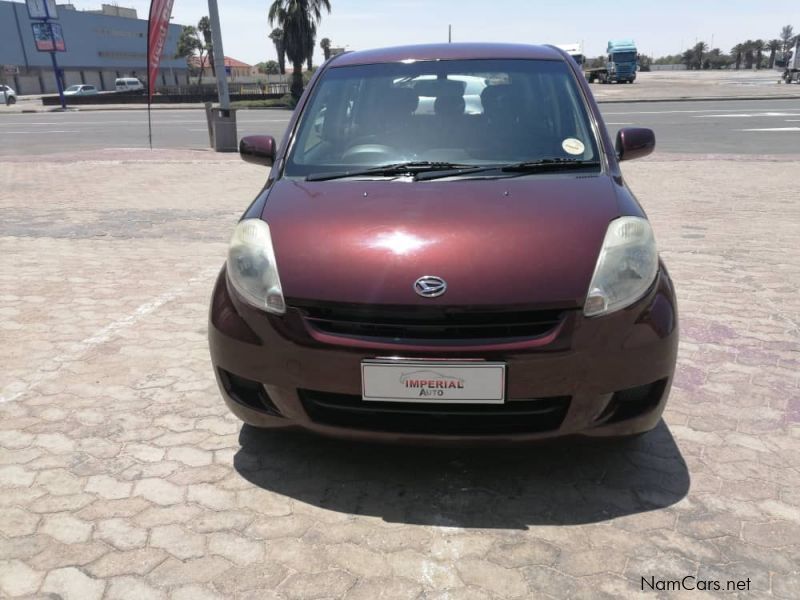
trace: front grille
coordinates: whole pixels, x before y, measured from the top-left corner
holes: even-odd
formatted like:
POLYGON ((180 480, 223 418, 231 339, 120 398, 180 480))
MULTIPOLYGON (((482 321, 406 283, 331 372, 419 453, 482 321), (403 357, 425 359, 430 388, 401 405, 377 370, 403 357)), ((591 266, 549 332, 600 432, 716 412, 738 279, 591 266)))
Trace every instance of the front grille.
POLYGON ((316 331, 339 336, 372 339, 395 342, 442 344, 455 341, 479 340, 483 342, 520 340, 542 336, 553 330, 564 317, 564 310, 502 310, 470 309, 447 307, 420 307, 406 306, 384 307, 337 304, 305 304, 294 302, 294 306, 302 311, 306 323, 316 331))
POLYGON ((566 396, 526 400, 509 400, 500 405, 396 403, 392 402, 367 402, 357 395, 338 394, 300 389, 298 394, 307 413, 313 422, 320 424, 354 429, 394 433, 451 435, 494 435, 547 432, 559 429, 569 409, 570 398, 566 396))

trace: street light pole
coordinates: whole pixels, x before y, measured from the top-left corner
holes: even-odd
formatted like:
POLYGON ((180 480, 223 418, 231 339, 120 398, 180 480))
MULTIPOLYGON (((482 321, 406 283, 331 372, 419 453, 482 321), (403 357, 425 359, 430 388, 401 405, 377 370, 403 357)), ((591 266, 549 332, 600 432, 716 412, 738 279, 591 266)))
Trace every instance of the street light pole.
POLYGON ((224 55, 221 32, 217 0, 208 0, 209 16, 212 36, 214 65, 216 73, 220 108, 227 111, 230 107, 229 91, 228 89, 227 78, 224 61, 224 55))

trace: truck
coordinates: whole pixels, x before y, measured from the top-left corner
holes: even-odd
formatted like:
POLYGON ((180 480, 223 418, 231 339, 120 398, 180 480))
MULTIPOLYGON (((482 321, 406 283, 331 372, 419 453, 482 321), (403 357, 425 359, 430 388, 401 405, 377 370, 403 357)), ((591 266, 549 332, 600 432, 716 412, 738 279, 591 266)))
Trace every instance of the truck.
POLYGON ((638 52, 634 41, 629 39, 608 41, 607 50, 607 62, 605 66, 585 70, 585 76, 590 83, 597 81, 601 83, 633 83, 636 78, 638 52))
POLYGON ((560 44, 555 46, 564 51, 573 58, 577 64, 583 67, 585 63, 585 57, 583 53, 582 44, 578 43, 574 43, 570 44, 560 44))
POLYGON ((788 84, 793 82, 800 83, 800 36, 798 36, 793 49, 788 52, 785 63, 785 69, 782 76, 783 81, 788 84))

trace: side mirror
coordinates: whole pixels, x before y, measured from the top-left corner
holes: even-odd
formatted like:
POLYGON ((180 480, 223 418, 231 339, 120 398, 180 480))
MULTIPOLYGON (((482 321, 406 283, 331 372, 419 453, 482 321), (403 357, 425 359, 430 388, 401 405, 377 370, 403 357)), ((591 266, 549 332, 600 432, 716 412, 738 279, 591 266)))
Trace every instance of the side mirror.
POLYGON ((618 131, 615 146, 619 161, 630 160, 646 156, 652 153, 656 145, 654 132, 650 129, 644 128, 623 128, 618 131))
POLYGON ((240 140, 239 149, 240 157, 247 162, 264 166, 272 166, 275 160, 276 148, 276 140, 271 136, 261 135, 245 136, 240 140))

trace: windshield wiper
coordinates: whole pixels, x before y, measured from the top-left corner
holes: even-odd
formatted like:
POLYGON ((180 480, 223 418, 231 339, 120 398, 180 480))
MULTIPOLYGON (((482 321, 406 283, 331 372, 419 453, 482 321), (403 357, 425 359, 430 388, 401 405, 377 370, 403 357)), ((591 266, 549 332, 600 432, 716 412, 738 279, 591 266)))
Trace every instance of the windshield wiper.
MULTIPOLYGON (((480 166, 474 165, 468 168, 457 170, 451 173, 439 172, 423 173, 416 176, 416 180, 421 181, 455 176, 493 171, 499 171, 503 173, 512 173, 522 175, 535 172, 553 171, 600 166, 600 162, 596 160, 584 160, 555 157, 523 162, 480 166)), ((505 177, 512 177, 517 175, 505 175, 505 177)))
POLYGON ((349 171, 325 172, 313 173, 306 176, 306 181, 322 181, 352 177, 375 175, 380 176, 385 176, 411 174, 415 175, 422 172, 437 171, 456 171, 461 172, 481 168, 474 165, 434 161, 408 161, 349 171))
POLYGON ((599 160, 588 160, 554 157, 503 165, 499 168, 502 172, 525 173, 546 170, 566 170, 574 168, 580 168, 600 165, 599 160))

